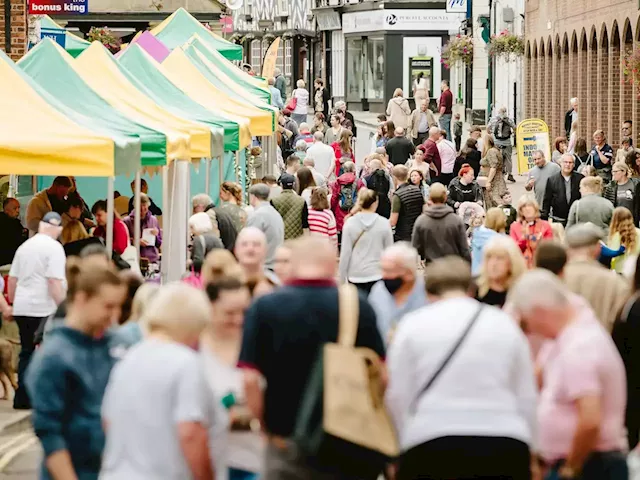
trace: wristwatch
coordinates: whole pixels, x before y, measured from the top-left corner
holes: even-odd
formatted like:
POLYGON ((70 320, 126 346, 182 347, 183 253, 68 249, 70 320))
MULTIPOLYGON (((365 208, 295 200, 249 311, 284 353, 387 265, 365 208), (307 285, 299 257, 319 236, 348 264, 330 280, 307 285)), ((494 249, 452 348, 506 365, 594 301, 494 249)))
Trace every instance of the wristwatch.
POLYGON ((566 464, 565 463, 558 471, 558 475, 559 479, 566 479, 568 480, 577 478, 577 473, 575 469, 574 469, 570 466, 566 464))

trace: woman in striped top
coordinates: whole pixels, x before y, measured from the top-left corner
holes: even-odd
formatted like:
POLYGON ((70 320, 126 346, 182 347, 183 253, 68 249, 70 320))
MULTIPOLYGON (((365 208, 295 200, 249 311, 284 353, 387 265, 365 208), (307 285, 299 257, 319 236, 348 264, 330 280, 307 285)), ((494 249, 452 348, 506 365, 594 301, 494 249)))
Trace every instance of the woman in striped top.
POLYGON ((322 188, 316 188, 312 190, 311 199, 311 208, 308 213, 309 230, 311 234, 325 236, 331 239, 337 249, 337 233, 335 217, 333 213, 329 208, 329 203, 326 189, 322 188))

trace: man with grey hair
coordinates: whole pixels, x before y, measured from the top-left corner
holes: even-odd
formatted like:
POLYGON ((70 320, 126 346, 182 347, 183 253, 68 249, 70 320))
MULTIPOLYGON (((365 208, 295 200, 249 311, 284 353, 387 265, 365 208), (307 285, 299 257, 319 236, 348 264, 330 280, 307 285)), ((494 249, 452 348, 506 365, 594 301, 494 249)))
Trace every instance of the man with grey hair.
POLYGON ((267 241, 267 253, 265 261, 265 267, 273 271, 276 250, 284 241, 284 223, 282 217, 268 200, 271 190, 269 186, 265 184, 255 184, 249 190, 249 200, 250 204, 254 209, 253 213, 248 217, 246 227, 255 227, 265 234, 267 241))
POLYGON ((294 155, 300 159, 298 160, 304 160, 306 157, 308 147, 308 143, 303 139, 298 139, 295 143, 294 147, 295 147, 294 155))
POLYGON ((212 225, 212 233, 220 238, 226 250, 233 251, 238 232, 230 215, 222 209, 214 205, 213 201, 209 195, 203 193, 195 195, 192 199, 192 213, 205 212, 210 218, 212 225))
POLYGON ((541 207, 541 217, 545 220, 551 219, 556 222, 566 226, 569 216, 570 209, 573 204, 581 198, 580 183, 584 176, 574 170, 575 161, 573 155, 566 153, 561 156, 560 160, 561 172, 549 178, 546 185, 544 198, 541 207))
POLYGON ((298 127, 299 133, 296 135, 294 143, 295 147, 297 147, 302 139, 308 146, 313 143, 314 137, 310 130, 309 124, 305 122, 301 122, 298 127))
POLYGON ((332 147, 324 143, 324 134, 318 130, 313 136, 313 143, 307 150, 307 156, 312 157, 315 162, 315 166, 320 173, 328 180, 335 177, 335 153, 332 147))
POLYGON ((428 107, 428 100, 423 100, 413 111, 410 118, 410 129, 411 127, 410 135, 413 140, 415 146, 422 144, 428 136, 430 127, 437 126, 437 123, 433 114, 428 107))
POLYGON ((326 187, 327 183, 325 176, 316 170, 315 165, 315 159, 309 155, 307 150, 307 155, 303 161, 303 166, 307 167, 312 172, 316 186, 321 187, 326 187))
POLYGON ((283 99, 281 93, 279 89, 275 87, 275 78, 272 77, 268 79, 269 90, 271 94, 271 105, 281 110, 284 108, 284 104, 283 99))
POLYGON ((578 98, 570 98, 570 109, 565 113, 564 124, 565 131, 567 139, 570 139, 571 127, 573 123, 578 121, 578 98))
MULTIPOLYGON (((540 381, 542 389, 538 406, 538 452, 550 469, 548 478, 570 479, 574 478, 612 480, 629 477, 624 452, 626 445, 624 421, 627 394, 624 364, 608 331, 603 328, 591 309, 577 308, 562 282, 549 271, 539 269, 525 273, 509 291, 514 312, 528 332, 552 341, 545 343, 537 357, 542 377, 540 381), (532 292, 544 292, 543 296, 532 292)), ((572 242, 589 239, 588 229, 573 232, 572 242)))
POLYGON ((594 224, 587 223, 573 226, 567 229, 566 238, 569 260, 564 271, 564 280, 569 290, 584 297, 590 304, 599 320, 607 330, 611 331, 616 316, 628 298, 630 291, 629 283, 615 272, 606 268, 597 261, 601 254, 603 234, 602 230, 594 224))
POLYGON ((347 111, 347 104, 343 101, 337 101, 334 106, 335 110, 343 113, 345 119, 349 121, 352 127, 351 129, 354 139, 357 135, 357 132, 355 120, 353 114, 347 111))
POLYGON ((415 147, 412 141, 405 136, 405 131, 402 127, 395 128, 394 136, 395 137, 389 140, 386 146, 386 152, 388 153, 390 162, 394 165, 403 165, 408 161, 415 151, 415 147))
POLYGON ((489 122, 487 130, 493 136, 495 145, 502 152, 503 160, 503 174, 507 176, 507 180, 516 183, 512 173, 512 137, 516 126, 513 120, 508 117, 506 107, 503 106, 498 109, 497 113, 489 122))
POLYGON ((417 274, 419 259, 418 251, 407 242, 397 242, 385 250, 382 255, 380 261, 382 272, 382 279, 373 286, 369 295, 369 301, 376 314, 378 327, 383 338, 388 342, 401 319, 404 315, 426 305, 427 301, 423 277, 417 274))
POLYGON ((281 100, 287 98, 286 91, 286 83, 287 83, 285 78, 282 74, 280 68, 275 68, 274 73, 275 77, 274 84, 275 88, 278 89, 281 95, 281 100))
POLYGON ((539 206, 543 206, 546 186, 549 179, 560 172, 560 168, 555 162, 550 162, 545 158, 545 154, 540 150, 536 150, 533 154, 534 167, 529 170, 527 182, 525 185, 525 190, 529 191, 534 190, 536 200, 539 206))

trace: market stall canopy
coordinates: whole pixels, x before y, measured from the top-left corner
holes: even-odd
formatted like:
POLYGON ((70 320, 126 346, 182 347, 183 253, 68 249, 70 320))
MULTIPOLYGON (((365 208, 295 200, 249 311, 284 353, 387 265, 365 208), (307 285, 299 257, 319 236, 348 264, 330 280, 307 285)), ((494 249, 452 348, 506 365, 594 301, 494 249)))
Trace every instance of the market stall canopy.
POLYGON ((200 51, 211 61, 212 61, 222 68, 227 72, 232 73, 233 77, 237 79, 239 83, 243 85, 247 84, 253 87, 259 88, 265 91, 269 92, 268 81, 262 78, 250 75, 246 72, 227 59, 214 49, 209 48, 202 40, 199 34, 194 34, 187 43, 191 43, 198 38, 205 48, 200 51))
POLYGON ((142 167, 159 166, 166 165, 167 161, 166 150, 166 138, 164 134, 130 120, 93 91, 82 79, 73 67, 74 61, 59 45, 49 39, 45 39, 38 44, 24 57, 18 62, 18 66, 42 89, 46 91, 74 114, 86 118, 88 124, 94 123, 105 129, 110 129, 122 135, 138 139, 141 143, 141 149, 138 153, 141 157, 142 167))
POLYGON ((111 54, 99 42, 93 42, 91 46, 75 60, 74 66, 85 82, 104 99, 131 119, 164 133, 167 138, 167 156, 169 161, 180 159, 186 160, 194 158, 209 158, 211 151, 211 133, 209 128, 204 125, 181 118, 167 111, 159 106, 150 98, 141 93, 135 86, 130 83, 111 54))
POLYGON ((90 42, 79 37, 68 31, 59 25, 47 15, 44 15, 41 20, 40 24, 42 28, 58 29, 65 30, 65 50, 74 57, 76 57, 90 46, 90 42))
POLYGON ((118 58, 118 62, 126 68, 137 80, 145 85, 147 92, 156 102, 174 113, 199 122, 222 128, 224 133, 224 151, 235 151, 249 145, 251 141, 248 119, 240 124, 212 111, 207 109, 190 97, 171 82, 159 69, 160 65, 151 58, 142 47, 142 44, 132 45, 118 58), (242 142, 240 133, 243 129, 242 142))
POLYGON ((227 59, 232 60, 242 61, 243 57, 243 47, 226 41, 217 37, 194 17, 183 8, 179 8, 150 32, 164 43, 171 51, 181 46, 191 38, 195 33, 199 34, 207 45, 219 52, 227 59))
POLYGON ((18 175, 65 175, 88 176, 112 176, 116 174, 114 156, 115 152, 114 141, 106 135, 96 133, 75 123, 46 102, 23 78, 20 71, 6 55, 0 51, 0 171, 18 175))
POLYGON ((251 77, 222 57, 215 51, 210 49, 201 39, 198 35, 191 38, 189 42, 182 48, 189 56, 194 49, 203 58, 211 70, 213 65, 215 69, 214 73, 220 78, 219 79, 235 91, 246 91, 254 97, 267 105, 271 105, 271 94, 268 88, 259 87, 243 79, 241 75, 251 78, 251 77))
POLYGON ((252 136, 271 135, 274 130, 272 113, 246 104, 246 102, 234 96, 229 95, 209 81, 206 75, 197 67, 190 60, 182 49, 176 48, 163 63, 165 73, 172 82, 192 98, 211 110, 220 109, 227 116, 231 115, 243 117, 250 120, 250 130, 252 136))
MULTIPOLYGON (((159 40, 148 31, 146 31, 140 35, 135 37, 127 47, 134 45, 138 45, 157 62, 161 63, 170 53, 170 50, 159 40)), ((127 49, 123 49, 115 54, 115 58, 119 59, 127 49)))

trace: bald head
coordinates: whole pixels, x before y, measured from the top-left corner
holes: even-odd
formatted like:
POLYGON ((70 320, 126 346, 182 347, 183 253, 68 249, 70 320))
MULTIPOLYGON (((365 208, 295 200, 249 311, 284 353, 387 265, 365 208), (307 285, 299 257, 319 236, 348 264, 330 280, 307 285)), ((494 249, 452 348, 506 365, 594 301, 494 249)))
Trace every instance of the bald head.
POLYGON ((6 198, 3 203, 3 212, 8 216, 12 218, 18 218, 20 211, 20 204, 18 200, 14 198, 6 198))
POLYGON ((316 131, 313 136, 314 138, 314 142, 317 143, 323 143, 324 141, 324 136, 323 132, 320 131, 316 131))
POLYGON ((398 137, 403 137, 404 135, 404 129, 401 127, 397 127, 395 130, 395 136, 398 137))
POLYGON ((306 237, 292 242, 291 251, 291 261, 292 271, 296 278, 305 279, 334 279, 337 273, 336 248, 326 237, 306 237))
POLYGON ((311 167, 311 168, 315 167, 315 160, 311 157, 307 156, 303 161, 303 165, 307 167, 311 167))
POLYGON ((255 227, 246 227, 239 232, 236 241, 234 251, 239 263, 244 267, 255 268, 259 265, 263 265, 266 257, 267 249, 267 240, 265 234, 259 229, 255 227))

